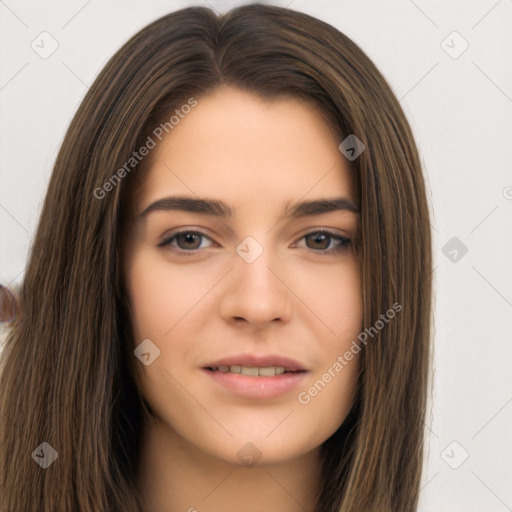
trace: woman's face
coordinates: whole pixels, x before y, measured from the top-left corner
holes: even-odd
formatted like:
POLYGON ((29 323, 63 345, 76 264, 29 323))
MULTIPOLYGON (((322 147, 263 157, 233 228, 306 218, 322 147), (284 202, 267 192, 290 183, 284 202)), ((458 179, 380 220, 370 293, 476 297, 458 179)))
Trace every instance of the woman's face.
POLYGON ((192 449, 233 464, 274 463, 298 457, 316 448, 340 427, 352 404, 359 362, 357 353, 340 371, 340 359, 361 330, 362 304, 359 268, 353 246, 345 241, 354 239, 358 228, 357 213, 343 207, 306 206, 310 201, 353 199, 347 162, 338 149, 339 142, 315 109, 296 99, 280 99, 270 102, 234 88, 223 87, 199 101, 151 151, 154 159, 133 202, 137 217, 124 250, 124 268, 137 352, 141 392, 167 433, 166 437, 192 449))

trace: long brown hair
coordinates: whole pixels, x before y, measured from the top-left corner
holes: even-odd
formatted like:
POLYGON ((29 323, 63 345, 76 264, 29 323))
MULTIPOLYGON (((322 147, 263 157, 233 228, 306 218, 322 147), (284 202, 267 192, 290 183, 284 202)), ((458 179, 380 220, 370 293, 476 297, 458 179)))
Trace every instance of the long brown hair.
POLYGON ((126 220, 123 207, 128 185, 139 169, 125 167, 135 151, 142 146, 152 128, 192 97, 197 99, 225 83, 271 99, 288 94, 314 103, 342 140, 354 133, 366 148, 350 165, 361 213, 360 254, 363 300, 363 327, 374 326, 393 303, 402 306, 401 312, 363 347, 358 389, 352 410, 340 429, 322 445, 324 475, 317 506, 317 512, 410 511, 417 509, 423 457, 424 425, 429 387, 432 259, 428 204, 418 152, 407 119, 387 82, 362 50, 346 36, 328 24, 300 12, 274 6, 253 4, 236 8, 221 16, 204 7, 185 8, 160 18, 132 37, 109 61, 88 92, 71 123, 55 163, 20 294, 21 312, 12 328, 0 361, 0 512, 111 511, 135 512, 143 509, 136 491, 136 469, 146 411, 134 379, 133 342, 121 271, 120 233, 126 220), (46 470, 35 463, 37 455, 50 452, 50 446, 59 456, 46 470))

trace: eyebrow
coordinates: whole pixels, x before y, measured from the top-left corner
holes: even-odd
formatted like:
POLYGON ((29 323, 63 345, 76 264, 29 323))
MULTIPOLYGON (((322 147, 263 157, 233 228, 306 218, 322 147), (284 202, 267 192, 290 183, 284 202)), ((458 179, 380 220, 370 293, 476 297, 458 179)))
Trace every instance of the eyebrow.
MULTIPOLYGON (((170 196, 158 200, 154 202, 147 207, 139 214, 139 218, 146 217, 149 213, 157 211, 164 211, 179 210, 210 215, 225 218, 235 218, 235 212, 228 204, 222 201, 214 199, 189 197, 190 196, 170 196)), ((340 210, 347 211, 359 214, 359 208, 353 201, 345 197, 334 197, 300 202, 290 207, 290 201, 285 206, 285 212, 282 216, 283 219, 293 219, 313 215, 317 215, 340 210)))

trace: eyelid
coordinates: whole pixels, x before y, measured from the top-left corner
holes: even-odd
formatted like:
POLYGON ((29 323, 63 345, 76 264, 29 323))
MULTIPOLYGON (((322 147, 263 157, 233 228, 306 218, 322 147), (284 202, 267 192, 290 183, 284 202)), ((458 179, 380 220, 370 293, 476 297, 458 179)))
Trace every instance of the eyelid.
POLYGON ((328 228, 311 228, 299 237, 295 243, 296 244, 308 236, 320 233, 326 235, 333 240, 337 240, 341 243, 339 245, 335 245, 329 249, 320 249, 316 250, 305 247, 302 248, 308 249, 312 252, 321 255, 325 255, 334 254, 338 253, 347 248, 352 242, 351 238, 332 229, 328 228))
POLYGON ((312 226, 314 227, 309 227, 305 230, 301 232, 297 239, 299 239, 310 234, 322 232, 332 235, 334 237, 349 239, 349 235, 344 233, 341 229, 337 228, 331 228, 320 226, 312 226))
MULTIPOLYGON (((157 244, 160 247, 164 247, 170 244, 171 241, 181 234, 185 233, 190 234, 190 233, 195 234, 208 239, 212 242, 216 243, 211 236, 201 230, 205 228, 198 229, 196 228, 179 228, 175 231, 172 231, 164 236, 161 242, 157 244)), ((190 251, 180 250, 178 247, 177 251, 180 252, 193 253, 199 251, 199 249, 189 250, 190 251)))
MULTIPOLYGON (((322 254, 331 254, 341 250, 351 244, 351 238, 334 230, 334 229, 322 227, 312 227, 299 236, 294 243, 295 245, 307 236, 319 233, 325 234, 332 239, 337 239, 342 243, 329 249, 321 249, 317 250, 304 247, 315 253, 322 254)), ((163 238, 163 240, 158 244, 158 247, 162 247, 171 246, 171 241, 181 234, 185 233, 199 235, 200 237, 208 239, 215 244, 217 243, 213 238, 201 229, 190 227, 185 227, 171 232, 163 238)), ((181 255, 192 255, 198 253, 205 249, 198 249, 186 250, 178 248, 174 248, 174 252, 181 255)))

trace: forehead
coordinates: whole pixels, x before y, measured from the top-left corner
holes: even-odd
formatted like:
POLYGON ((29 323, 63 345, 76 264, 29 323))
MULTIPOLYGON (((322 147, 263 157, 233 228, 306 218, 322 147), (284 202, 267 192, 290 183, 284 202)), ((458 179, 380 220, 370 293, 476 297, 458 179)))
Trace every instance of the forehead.
POLYGON ((178 123, 158 141, 151 157, 151 163, 139 192, 139 206, 158 199, 165 193, 180 193, 221 197, 234 204, 271 206, 272 202, 295 201, 302 197, 323 195, 353 197, 351 173, 348 162, 338 149, 339 141, 331 127, 315 107, 297 98, 283 97, 267 100, 248 92, 229 87, 222 87, 208 95, 197 99, 197 105, 187 114, 181 116, 178 123))

